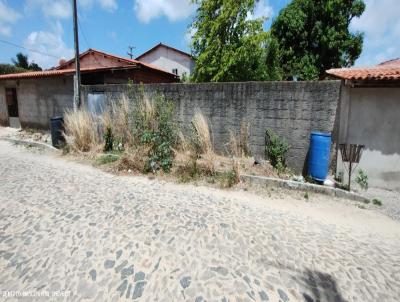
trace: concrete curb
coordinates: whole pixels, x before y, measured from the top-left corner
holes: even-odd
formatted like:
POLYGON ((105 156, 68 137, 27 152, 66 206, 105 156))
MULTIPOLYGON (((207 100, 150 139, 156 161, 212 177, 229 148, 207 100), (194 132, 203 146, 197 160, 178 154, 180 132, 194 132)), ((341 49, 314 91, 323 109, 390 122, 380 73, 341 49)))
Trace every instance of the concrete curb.
POLYGON ((257 185, 265 187, 278 187, 286 189, 295 190, 318 193, 328 195, 360 202, 369 202, 369 199, 358 194, 340 189, 313 184, 305 183, 289 180, 285 180, 267 177, 259 176, 248 175, 244 174, 245 175, 239 175, 242 181, 253 185, 257 185))
POLYGON ((16 139, 10 138, 1 137, 0 140, 7 141, 13 143, 17 145, 31 146, 42 149, 46 149, 52 151, 58 151, 60 150, 48 144, 38 142, 23 140, 16 139))

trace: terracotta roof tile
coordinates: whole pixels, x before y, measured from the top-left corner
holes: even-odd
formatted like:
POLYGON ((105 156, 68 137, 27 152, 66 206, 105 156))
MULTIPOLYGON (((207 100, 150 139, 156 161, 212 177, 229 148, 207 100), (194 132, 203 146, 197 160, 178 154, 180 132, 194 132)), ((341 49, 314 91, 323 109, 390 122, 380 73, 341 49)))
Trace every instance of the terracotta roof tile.
MULTIPOLYGON (((39 78, 56 76, 67 75, 71 75, 75 73, 75 69, 63 69, 59 70, 55 69, 51 69, 51 70, 40 71, 26 72, 20 73, 6 74, 0 75, 0 80, 12 79, 33 78, 39 78)), ((126 65, 128 66, 107 67, 97 68, 99 67, 87 68, 81 68, 82 73, 94 71, 100 71, 114 69, 129 69, 137 67, 133 65, 126 65)))
POLYGON ((331 69, 326 71, 327 74, 332 76, 338 78, 346 80, 370 80, 377 81, 381 80, 390 81, 400 80, 400 64, 396 65, 397 64, 388 64, 386 65, 378 65, 374 67, 364 68, 351 68, 331 69))
MULTIPOLYGON (((174 74, 159 68, 151 64, 149 64, 139 61, 133 59, 129 59, 118 56, 100 51, 95 49, 90 49, 80 54, 80 58, 81 57, 93 52, 97 53, 111 57, 115 59, 127 63, 123 66, 119 65, 113 66, 96 66, 92 67, 80 68, 81 72, 89 72, 106 70, 111 69, 115 70, 118 69, 132 69, 137 67, 138 65, 150 69, 154 70, 176 77, 176 75, 174 74)), ((17 73, 0 75, 0 80, 12 79, 33 78, 49 77, 56 76, 72 74, 75 72, 75 68, 62 69, 69 64, 75 60, 71 59, 54 68, 49 70, 29 72, 17 73)))
POLYGON ((389 60, 381 63, 377 65, 380 66, 400 66, 400 58, 396 58, 396 59, 389 60))

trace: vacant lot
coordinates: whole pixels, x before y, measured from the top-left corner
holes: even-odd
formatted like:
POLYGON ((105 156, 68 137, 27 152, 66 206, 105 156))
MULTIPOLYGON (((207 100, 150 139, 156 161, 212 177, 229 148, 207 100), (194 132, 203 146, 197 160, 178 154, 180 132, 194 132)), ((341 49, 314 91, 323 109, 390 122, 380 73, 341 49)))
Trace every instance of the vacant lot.
POLYGON ((124 299, 146 301, 376 301, 397 301, 400 294, 400 223, 374 211, 360 209, 342 200, 333 200, 323 196, 311 196, 308 202, 298 196, 276 193, 264 198, 244 192, 229 192, 200 187, 176 185, 139 177, 118 177, 50 155, 33 153, 0 140, 0 291, 63 291, 68 295, 67 300, 92 300, 99 301, 124 299))

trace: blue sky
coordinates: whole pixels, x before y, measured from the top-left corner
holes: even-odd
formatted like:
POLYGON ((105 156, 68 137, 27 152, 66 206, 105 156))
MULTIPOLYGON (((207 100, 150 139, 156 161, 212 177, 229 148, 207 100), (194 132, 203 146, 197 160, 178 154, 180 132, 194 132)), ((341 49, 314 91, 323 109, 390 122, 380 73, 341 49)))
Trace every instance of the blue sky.
MULTIPOLYGON (((119 55, 125 56, 129 45, 135 46, 134 54, 138 55, 158 43, 162 42, 189 52, 188 42, 190 35, 188 28, 193 16, 194 9, 189 0, 77 0, 79 8, 80 34, 80 50, 83 51, 90 47, 119 55)), ((0 40, 22 46, 48 55, 43 55, 33 51, 20 49, 0 41, 0 62, 10 62, 17 52, 21 51, 28 54, 29 59, 46 68, 56 65, 60 58, 70 58, 73 54, 73 38, 70 0, 0 0, 0 40)), ((365 40, 363 53, 357 62, 357 66, 373 65, 385 60, 400 57, 400 0, 364 0, 368 6, 362 18, 352 21, 351 29, 365 32, 365 40)), ((265 29, 269 28, 271 21, 290 0, 260 0, 254 13, 255 17, 265 16, 270 18, 265 24, 265 29)))

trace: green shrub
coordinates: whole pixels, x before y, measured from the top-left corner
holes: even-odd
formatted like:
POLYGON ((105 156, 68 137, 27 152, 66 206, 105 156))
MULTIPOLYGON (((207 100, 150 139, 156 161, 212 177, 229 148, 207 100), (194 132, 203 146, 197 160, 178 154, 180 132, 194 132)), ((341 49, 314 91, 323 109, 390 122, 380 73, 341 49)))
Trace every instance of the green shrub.
POLYGON ((141 94, 139 101, 134 112, 134 124, 133 135, 137 144, 149 147, 147 170, 154 172, 159 169, 161 169, 165 172, 169 172, 172 166, 174 157, 173 148, 177 141, 177 126, 174 120, 174 110, 172 101, 166 100, 164 96, 160 94, 155 95, 153 102, 151 101, 141 94))
POLYGON ((382 201, 376 198, 375 197, 372 201, 373 204, 378 206, 382 206, 382 201))
POLYGON ((119 159, 119 156, 114 154, 104 154, 96 158, 95 164, 98 165, 103 165, 115 162, 119 159))
POLYGON ((290 148, 289 144, 283 139, 281 138, 270 129, 266 129, 265 142, 266 140, 265 153, 266 157, 270 160, 271 165, 279 171, 277 172, 284 172, 286 168, 285 156, 287 152, 290 148))
POLYGON ((234 186, 237 182, 236 180, 237 178, 235 171, 233 169, 222 173, 218 175, 218 179, 222 188, 230 188, 234 186))
POLYGON ((113 150, 114 138, 112 131, 112 129, 109 125, 106 129, 104 136, 104 149, 103 147, 104 152, 108 152, 113 150))
POLYGON ((366 190, 368 189, 368 177, 365 172, 361 169, 359 171, 358 169, 358 174, 356 178, 356 183, 358 183, 360 185, 361 189, 366 190))

